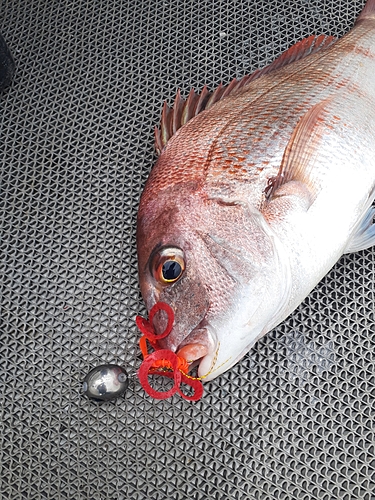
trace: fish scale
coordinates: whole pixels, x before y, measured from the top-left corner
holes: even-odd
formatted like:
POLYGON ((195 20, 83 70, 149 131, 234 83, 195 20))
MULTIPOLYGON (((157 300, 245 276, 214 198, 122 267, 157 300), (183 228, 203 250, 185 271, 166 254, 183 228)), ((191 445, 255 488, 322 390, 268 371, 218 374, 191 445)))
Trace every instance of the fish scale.
POLYGON ((352 31, 336 42, 332 37, 310 37, 295 45, 268 67, 245 79, 243 85, 235 79, 228 87, 222 87, 201 102, 198 114, 194 116, 193 108, 198 97, 192 94, 186 102, 177 97, 174 110, 163 112, 162 129, 176 131, 171 137, 156 135, 157 147, 164 146, 147 182, 140 203, 137 234, 140 284, 143 297, 149 311, 158 300, 170 304, 176 317, 171 334, 161 341, 162 347, 176 351, 205 353, 199 360, 199 376, 205 375, 215 358, 216 368, 205 380, 210 380, 232 366, 264 335, 290 314, 345 252, 367 248, 375 243, 375 231, 372 224, 375 177, 375 0, 369 0, 352 31), (173 282, 165 282, 156 262, 161 248, 164 258, 172 260, 176 248, 183 254, 184 268, 173 282))

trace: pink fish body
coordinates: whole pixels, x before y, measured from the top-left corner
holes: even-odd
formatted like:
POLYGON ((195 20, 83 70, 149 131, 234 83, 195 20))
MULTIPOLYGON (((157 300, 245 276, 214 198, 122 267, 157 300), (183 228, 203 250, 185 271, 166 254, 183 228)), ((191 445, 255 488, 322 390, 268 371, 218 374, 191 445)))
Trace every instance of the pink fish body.
MULTIPOLYGON (((209 381, 233 366, 254 344, 256 340, 280 323, 295 309, 343 254, 367 248, 375 243, 372 202, 375 196, 375 0, 369 0, 353 29, 339 41, 326 36, 310 37, 293 47, 267 68, 208 95, 206 88, 198 95, 191 93, 186 102, 178 96, 172 110, 164 109, 161 130, 156 132, 156 146, 162 151, 150 175, 141 198, 138 216, 137 238, 140 288, 148 310, 159 300, 168 303, 175 312, 173 331, 160 344, 199 364, 198 373, 209 381)), ((164 319, 160 317, 155 326, 162 329, 164 319)))

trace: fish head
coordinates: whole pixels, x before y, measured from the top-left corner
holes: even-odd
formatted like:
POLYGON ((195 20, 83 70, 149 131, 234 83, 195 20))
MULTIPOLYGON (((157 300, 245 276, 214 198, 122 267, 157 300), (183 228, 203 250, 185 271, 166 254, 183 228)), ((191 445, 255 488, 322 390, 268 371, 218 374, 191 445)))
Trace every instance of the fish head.
MULTIPOLYGON (((180 193, 172 188, 169 192, 163 192, 148 199, 145 204, 143 196, 138 213, 137 230, 138 270, 141 293, 148 311, 158 302, 165 302, 174 310, 174 323, 172 332, 166 338, 159 341, 161 347, 177 352, 187 343, 187 337, 195 345, 196 355, 207 352, 212 346, 205 325, 205 319, 210 306, 210 291, 207 277, 208 269, 206 263, 212 263, 198 230, 192 229, 191 207, 180 193)), ((166 315, 162 311, 154 317, 154 327, 157 333, 164 331, 167 323, 166 315)))
MULTIPOLYGON (((140 288, 148 311, 159 301, 169 304, 174 312, 174 323, 171 333, 159 342, 160 347, 171 350, 191 362, 199 363, 198 374, 207 380, 211 380, 233 366, 251 347, 257 339, 278 323, 279 312, 285 302, 286 274, 275 236, 260 212, 240 202, 226 202, 205 197, 198 193, 183 194, 180 190, 169 194, 165 192, 141 202, 138 217, 137 238, 140 288)), ((157 333, 164 331, 167 321, 165 313, 161 311, 154 317, 154 327, 157 333)))

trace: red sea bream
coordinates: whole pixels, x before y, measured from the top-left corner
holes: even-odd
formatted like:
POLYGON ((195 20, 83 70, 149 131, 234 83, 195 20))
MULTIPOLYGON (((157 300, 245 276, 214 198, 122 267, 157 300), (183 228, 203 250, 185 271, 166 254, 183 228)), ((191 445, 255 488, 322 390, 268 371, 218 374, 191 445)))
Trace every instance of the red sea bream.
MULTIPOLYGON (((137 238, 140 288, 148 310, 159 300, 172 306, 175 316, 172 332, 160 344, 199 366, 198 373, 210 380, 227 370, 249 351, 257 340, 285 319, 302 301, 343 254, 367 248, 375 243, 372 203, 374 199, 375 177, 375 0, 368 1, 353 29, 339 41, 329 36, 312 36, 295 45, 268 67, 211 93, 206 88, 199 94, 191 93, 185 102, 178 93, 173 109, 164 106, 161 127, 156 133, 156 146, 161 154, 152 170, 142 195, 138 215, 137 238)), ((164 318, 159 318, 154 328, 162 330, 164 318)))

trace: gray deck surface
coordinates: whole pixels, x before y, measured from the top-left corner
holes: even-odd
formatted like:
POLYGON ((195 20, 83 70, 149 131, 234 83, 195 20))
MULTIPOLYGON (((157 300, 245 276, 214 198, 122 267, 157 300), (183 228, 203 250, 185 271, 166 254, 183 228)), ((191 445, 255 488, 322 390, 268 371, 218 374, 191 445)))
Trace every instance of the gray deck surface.
POLYGON ((267 64, 294 42, 313 33, 342 35, 353 23, 364 2, 351 0, 189 1, 7 0, 0 2, 0 29, 13 53, 17 67, 12 86, 0 97, 0 420, 0 499, 179 500, 227 499, 340 500, 375 500, 375 422, 374 249, 344 257, 289 319, 261 340, 231 371, 205 386, 205 398, 193 404, 176 397, 162 402, 150 399, 134 377, 125 398, 101 405, 90 402, 81 394, 81 382, 88 370, 101 363, 118 362, 134 373, 140 363, 134 317, 145 310, 138 291, 135 244, 135 221, 140 192, 154 160, 152 127, 158 122, 164 98, 171 102, 179 87, 185 97, 191 88, 214 87, 267 64))

